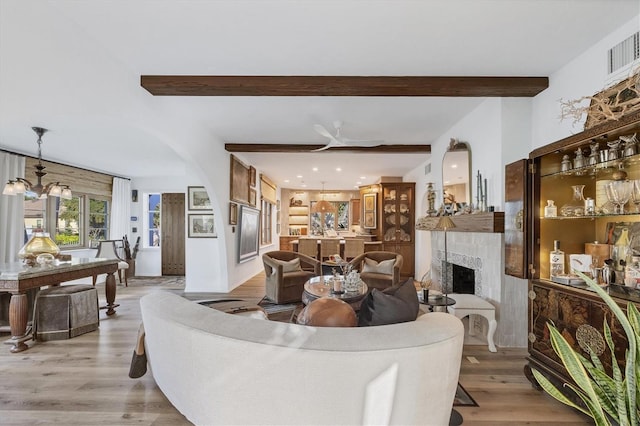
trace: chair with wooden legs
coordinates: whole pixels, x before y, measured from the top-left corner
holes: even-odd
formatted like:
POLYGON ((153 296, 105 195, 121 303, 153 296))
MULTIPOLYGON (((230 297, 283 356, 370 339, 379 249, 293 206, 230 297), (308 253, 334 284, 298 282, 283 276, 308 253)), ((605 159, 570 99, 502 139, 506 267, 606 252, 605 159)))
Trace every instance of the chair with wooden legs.
POLYGON ((344 259, 348 261, 364 253, 364 239, 356 238, 345 238, 344 253, 344 259))
MULTIPOLYGON (((124 240, 102 240, 98 242, 98 251, 95 258, 118 259, 118 275, 120 283, 122 283, 122 271, 124 268, 124 276, 125 286, 128 286, 127 275, 126 269, 128 269, 129 265, 127 261, 121 257, 121 256, 118 252, 118 248, 116 245, 117 242, 122 243, 124 240)), ((95 286, 97 280, 97 276, 93 276, 93 285, 95 286)))
POLYGON ((318 246, 316 238, 300 238, 298 241, 298 248, 297 252, 313 258, 318 260, 318 246))

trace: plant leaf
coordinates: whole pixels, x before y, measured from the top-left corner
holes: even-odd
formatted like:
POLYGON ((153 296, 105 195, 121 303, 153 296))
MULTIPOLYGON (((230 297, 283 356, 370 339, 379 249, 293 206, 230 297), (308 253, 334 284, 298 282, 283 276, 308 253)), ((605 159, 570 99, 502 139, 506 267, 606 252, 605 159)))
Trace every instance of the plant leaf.
MULTIPOLYGON (((626 334, 629 346, 625 358, 626 403, 628 410, 628 419, 620 419, 621 424, 624 422, 631 425, 637 425, 639 416, 638 411, 638 392, 637 387, 638 371, 638 367, 637 363, 640 358, 640 348, 638 348, 638 343, 640 339, 638 333, 638 311, 630 301, 627 306, 627 313, 631 316, 628 318, 614 299, 610 296, 591 278, 578 271, 575 272, 584 279, 591 289, 598 294, 607 305, 620 323, 626 334)), ((615 356, 611 364, 617 364, 615 356)))
POLYGON ((605 418, 604 413, 600 404, 598 404, 599 399, 589 375, 587 373, 579 357, 574 350, 556 328, 547 323, 550 334, 551 342, 554 350, 561 360, 567 371, 573 380, 582 391, 586 394, 584 399, 591 401, 589 408, 594 410, 591 415, 597 423, 599 418, 605 418))
POLYGON ((577 405, 570 400, 554 385, 543 375, 538 371, 532 368, 532 372, 537 381, 543 389, 544 391, 557 400, 562 403, 578 410, 587 415, 591 417, 591 414, 583 408, 577 405))

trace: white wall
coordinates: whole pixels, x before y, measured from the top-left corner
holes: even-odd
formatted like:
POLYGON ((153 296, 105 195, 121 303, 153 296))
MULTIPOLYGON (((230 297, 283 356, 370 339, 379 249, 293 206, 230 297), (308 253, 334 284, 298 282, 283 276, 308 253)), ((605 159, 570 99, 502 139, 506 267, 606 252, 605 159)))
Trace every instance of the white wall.
POLYGON ((574 125, 571 119, 560 121, 561 109, 559 99, 570 100, 592 95, 606 88, 607 71, 606 66, 607 50, 627 38, 640 29, 640 14, 631 19, 624 25, 597 43, 592 47, 550 76, 550 87, 534 98, 532 114, 532 149, 542 146, 571 135, 582 131, 585 117, 578 124, 574 125))
MULTIPOLYGON (((442 160, 452 137, 469 144, 471 152, 471 165, 472 175, 471 190, 472 204, 476 204, 476 176, 478 169, 487 181, 488 205, 492 205, 501 210, 503 203, 503 169, 501 156, 495 154, 500 152, 502 148, 502 100, 494 98, 485 101, 431 144, 431 174, 424 174, 424 165, 419 166, 402 178, 407 181, 416 181, 416 207, 418 217, 426 214, 426 190, 428 182, 434 182, 434 188, 437 192, 436 201, 436 209, 442 203, 442 160)), ((416 231, 416 275, 419 279, 430 268, 431 262, 431 238, 428 231, 416 231)))

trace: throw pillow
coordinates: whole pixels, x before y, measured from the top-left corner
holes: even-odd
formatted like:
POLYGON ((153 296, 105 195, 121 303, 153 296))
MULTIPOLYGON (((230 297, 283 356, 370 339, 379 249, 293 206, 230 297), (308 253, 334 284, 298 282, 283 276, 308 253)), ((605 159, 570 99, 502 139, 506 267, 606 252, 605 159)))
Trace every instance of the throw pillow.
POLYGON ((273 259, 276 264, 280 264, 283 265, 283 273, 294 272, 303 270, 302 269, 300 264, 300 260, 299 258, 295 258, 290 261, 285 261, 274 259, 273 259))
POLYGON ((409 280, 398 286, 391 287, 381 291, 374 289, 363 299, 358 316, 358 326, 370 326, 390 324, 413 321, 417 318, 419 311, 419 303, 416 290, 411 277, 409 280))
POLYGON ((362 273, 370 272, 373 273, 377 273, 389 275, 393 275, 393 267, 396 259, 391 259, 378 262, 374 260, 369 258, 365 258, 365 263, 363 267, 362 273))

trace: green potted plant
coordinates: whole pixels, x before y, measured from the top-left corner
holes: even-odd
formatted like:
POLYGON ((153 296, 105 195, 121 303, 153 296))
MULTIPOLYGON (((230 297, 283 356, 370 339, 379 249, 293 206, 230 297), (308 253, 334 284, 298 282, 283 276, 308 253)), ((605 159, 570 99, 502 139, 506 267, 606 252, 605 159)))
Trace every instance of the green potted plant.
POLYGON ((593 418, 597 426, 606 425, 634 426, 639 424, 640 414, 640 390, 637 385, 637 381, 640 376, 640 349, 637 345, 640 341, 640 313, 633 303, 629 302, 626 315, 613 299, 592 279, 581 273, 577 272, 587 283, 606 303, 624 329, 628 342, 625 358, 625 365, 623 369, 617 364, 614 344, 608 324, 604 322, 604 336, 612 358, 612 376, 607 374, 598 356, 591 351, 589 360, 574 350, 553 324, 547 324, 550 331, 550 338, 553 349, 560 359, 574 383, 566 383, 565 386, 571 389, 584 403, 585 407, 578 406, 568 398, 540 372, 534 369, 533 373, 537 381, 546 392, 559 401, 576 409, 593 418))

